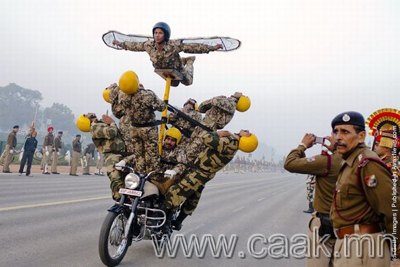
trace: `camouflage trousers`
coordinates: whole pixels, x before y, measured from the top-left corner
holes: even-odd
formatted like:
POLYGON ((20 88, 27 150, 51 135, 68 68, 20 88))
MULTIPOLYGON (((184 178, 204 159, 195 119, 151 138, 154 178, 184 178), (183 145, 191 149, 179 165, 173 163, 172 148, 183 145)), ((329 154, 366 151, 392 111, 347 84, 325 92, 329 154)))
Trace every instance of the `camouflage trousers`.
POLYGON ((120 121, 119 127, 120 127, 121 134, 123 135, 124 142, 126 147, 126 151, 132 153, 133 153, 135 148, 134 143, 131 136, 131 133, 133 129, 133 126, 130 125, 130 121, 126 120, 128 119, 128 116, 123 116, 120 121))
POLYGON ((193 82, 193 72, 194 74, 193 62, 188 62, 183 68, 181 72, 183 76, 181 83, 187 86, 192 84, 193 82))
POLYGON ((169 189, 165 196, 165 205, 167 209, 173 209, 178 207, 182 204, 181 210, 188 215, 192 214, 196 208, 200 200, 201 194, 204 189, 206 183, 212 179, 216 174, 207 174, 198 170, 193 170, 176 184, 172 185, 169 189))
POLYGON ((307 185, 306 190, 306 195, 308 202, 313 202, 314 198, 315 182, 315 176, 313 175, 309 175, 307 176, 306 185, 307 185))
POLYGON ((121 187, 124 187, 124 183, 122 175, 122 173, 114 168, 114 165, 124 158, 121 155, 117 154, 108 153, 104 153, 104 158, 105 162, 104 163, 106 167, 107 170, 107 174, 110 180, 110 186, 112 197, 115 201, 120 199, 120 195, 118 192, 121 187))
POLYGON ((158 127, 142 127, 138 128, 134 127, 131 131, 131 137, 134 148, 132 151, 135 157, 135 170, 140 173, 144 174, 161 168, 160 163, 160 159, 158 147, 158 127))

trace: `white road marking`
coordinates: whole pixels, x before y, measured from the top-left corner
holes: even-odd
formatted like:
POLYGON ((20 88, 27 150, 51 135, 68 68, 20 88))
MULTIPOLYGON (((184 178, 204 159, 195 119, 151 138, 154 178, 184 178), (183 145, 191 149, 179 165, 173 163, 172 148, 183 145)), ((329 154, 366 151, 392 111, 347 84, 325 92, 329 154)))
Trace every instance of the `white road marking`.
POLYGON ((242 206, 233 210, 233 213, 235 213, 245 208, 246 207, 242 206))
POLYGON ((0 208, 0 212, 5 211, 18 210, 23 209, 34 208, 50 206, 59 205, 76 203, 90 201, 107 199, 111 197, 107 196, 107 197, 103 196, 105 197, 98 197, 92 198, 80 199, 61 201, 45 203, 32 204, 28 205, 24 205, 9 207, 0 208))
POLYGON ((265 197, 257 199, 257 202, 260 202, 264 200, 266 198, 265 197))

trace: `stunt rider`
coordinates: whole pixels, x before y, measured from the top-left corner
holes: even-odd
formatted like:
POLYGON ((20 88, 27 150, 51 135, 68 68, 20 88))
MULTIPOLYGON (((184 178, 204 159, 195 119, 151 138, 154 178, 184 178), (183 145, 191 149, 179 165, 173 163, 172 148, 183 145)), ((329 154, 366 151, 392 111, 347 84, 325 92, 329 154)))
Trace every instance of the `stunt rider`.
MULTIPOLYGON (((174 69, 180 72, 183 76, 182 83, 187 86, 193 84, 193 65, 195 58, 194 56, 186 58, 181 58, 179 55, 180 52, 191 53, 208 53, 223 48, 221 44, 218 44, 214 46, 196 43, 188 44, 182 42, 182 39, 170 40, 171 30, 168 24, 164 22, 157 22, 154 26, 152 31, 154 40, 149 40, 145 42, 130 42, 126 41, 122 43, 114 39, 113 44, 127 50, 140 52, 144 51, 148 53, 155 69, 174 69)), ((179 81, 175 80, 170 84, 173 86, 179 86, 179 81)))
POLYGON ((172 210, 182 205, 181 211, 177 219, 172 222, 174 229, 181 230, 183 220, 188 216, 192 214, 197 206, 203 190, 207 182, 214 178, 215 174, 232 160, 238 149, 248 153, 253 152, 257 147, 258 141, 255 135, 246 130, 241 130, 238 134, 233 134, 228 131, 208 132, 203 130, 199 136, 203 141, 205 148, 194 161, 193 166, 189 168, 188 174, 183 177, 178 183, 170 187, 165 196, 164 206, 167 216, 167 221, 171 220, 172 210))

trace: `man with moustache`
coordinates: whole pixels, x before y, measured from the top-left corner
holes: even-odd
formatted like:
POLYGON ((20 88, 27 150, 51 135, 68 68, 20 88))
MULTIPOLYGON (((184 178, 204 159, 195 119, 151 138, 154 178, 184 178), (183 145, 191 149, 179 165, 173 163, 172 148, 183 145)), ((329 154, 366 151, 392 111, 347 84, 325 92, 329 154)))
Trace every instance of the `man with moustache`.
POLYGON ((389 242, 383 242, 384 233, 392 233, 394 213, 391 208, 392 202, 392 185, 391 174, 384 163, 380 160, 376 153, 367 148, 364 142, 366 135, 364 118, 359 112, 350 111, 339 114, 333 119, 331 124, 337 152, 341 154, 343 159, 337 182, 330 214, 337 239, 334 250, 334 267, 375 266, 390 266, 390 255, 389 242))

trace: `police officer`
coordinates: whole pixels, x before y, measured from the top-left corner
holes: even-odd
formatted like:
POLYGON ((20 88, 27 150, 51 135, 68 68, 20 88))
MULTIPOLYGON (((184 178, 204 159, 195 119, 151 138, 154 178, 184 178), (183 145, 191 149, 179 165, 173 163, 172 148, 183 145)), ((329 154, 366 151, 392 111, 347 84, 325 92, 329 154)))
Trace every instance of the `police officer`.
POLYGON ((51 172, 53 174, 61 174, 57 171, 58 159, 62 146, 62 140, 63 131, 58 131, 57 135, 54 139, 54 144, 52 161, 51 172))
POLYGON ((72 143, 72 157, 71 162, 70 175, 73 176, 78 176, 77 174, 77 170, 79 162, 80 156, 81 158, 82 146, 80 140, 81 139, 81 135, 79 134, 78 133, 72 143))
POLYGON ((383 232, 393 234, 393 219, 395 211, 392 211, 392 185, 391 174, 385 165, 374 152, 367 148, 364 142, 366 135, 364 118, 359 112, 349 111, 338 115, 333 119, 331 124, 336 145, 337 152, 341 154, 344 159, 339 173, 330 214, 333 224, 336 237, 334 266, 338 267, 349 266, 390 266, 390 254, 388 242, 382 242, 383 232), (369 245, 361 244, 363 238, 368 240, 369 245), (384 253, 380 256, 378 252, 384 253))
POLYGON ((94 158, 95 148, 96 148, 94 144, 93 143, 89 143, 91 144, 88 144, 84 151, 83 156, 85 159, 85 165, 83 169, 83 175, 91 175, 90 172, 90 164, 91 162, 94 158))
POLYGON ((49 164, 51 164, 52 160, 53 153, 54 139, 54 133, 53 135, 54 128, 51 126, 49 126, 47 130, 49 132, 48 133, 45 137, 42 148, 43 156, 41 164, 43 170, 43 174, 47 174, 49 175, 50 173, 48 169, 49 164))
POLYGON ((4 163, 3 168, 3 173, 11 173, 9 166, 11 164, 14 154, 17 143, 17 139, 16 137, 17 133, 19 130, 19 126, 15 125, 12 130, 9 134, 7 139, 7 143, 5 147, 5 149, 2 155, 1 154, 1 159, 4 163))
MULTIPOLYGON (((334 191, 342 159, 340 154, 336 153, 331 154, 324 150, 320 154, 306 159, 305 151, 315 145, 316 135, 307 132, 304 136, 300 144, 288 154, 285 161, 284 168, 288 171, 294 173, 308 174, 315 176, 315 188, 314 206, 317 213, 313 215, 309 223, 309 236, 311 245, 310 248, 315 248, 319 241, 318 236, 323 237, 329 234, 329 239, 325 243, 326 247, 329 251, 330 255, 325 255, 321 254, 317 256, 316 253, 310 253, 311 257, 307 258, 307 266, 313 266, 317 267, 322 266, 332 266, 333 262, 333 252, 335 241, 332 224, 329 214, 333 199, 332 192, 334 191)), ((335 150, 333 138, 329 136, 325 137, 329 142, 329 145, 323 141, 323 145, 331 151, 335 150)))

